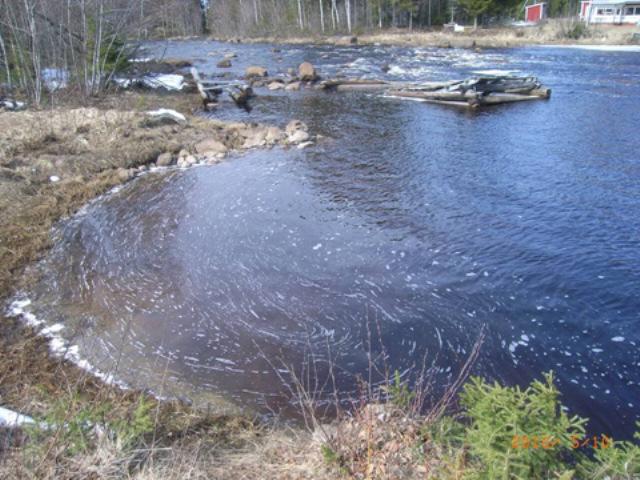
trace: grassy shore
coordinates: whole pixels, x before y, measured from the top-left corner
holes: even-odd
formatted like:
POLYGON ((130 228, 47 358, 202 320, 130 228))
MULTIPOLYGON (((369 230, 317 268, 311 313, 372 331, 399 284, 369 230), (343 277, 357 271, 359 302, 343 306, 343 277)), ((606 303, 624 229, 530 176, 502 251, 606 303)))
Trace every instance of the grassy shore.
POLYGON ((437 29, 427 31, 399 29, 390 29, 381 31, 363 32, 356 35, 296 35, 264 36, 241 38, 226 38, 221 40, 239 40, 249 43, 256 42, 294 44, 308 44, 349 45, 355 42, 364 45, 380 44, 387 45, 450 48, 504 48, 534 45, 623 45, 634 44, 633 34, 640 30, 636 26, 601 26, 593 25, 587 27, 573 19, 553 19, 536 26, 515 28, 505 27, 480 28, 475 31, 468 26, 463 34, 437 29))

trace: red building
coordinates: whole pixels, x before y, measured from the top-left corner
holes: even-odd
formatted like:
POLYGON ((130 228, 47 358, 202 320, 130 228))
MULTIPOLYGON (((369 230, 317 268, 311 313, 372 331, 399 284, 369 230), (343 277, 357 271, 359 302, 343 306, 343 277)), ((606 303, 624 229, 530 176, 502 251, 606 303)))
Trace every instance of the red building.
POLYGON ((539 3, 534 3, 530 5, 525 5, 525 21, 529 23, 536 23, 542 21, 546 16, 546 2, 541 2, 539 3))

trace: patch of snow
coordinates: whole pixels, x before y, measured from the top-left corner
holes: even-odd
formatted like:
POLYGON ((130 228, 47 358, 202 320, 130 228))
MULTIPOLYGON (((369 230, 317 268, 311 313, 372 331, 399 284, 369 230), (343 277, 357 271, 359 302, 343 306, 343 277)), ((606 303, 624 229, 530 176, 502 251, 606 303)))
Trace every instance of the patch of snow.
POLYGON ((153 75, 149 75, 143 78, 143 82, 147 87, 154 88, 164 88, 168 90, 182 90, 184 86, 184 78, 182 75, 174 74, 155 74, 153 75))
POLYGON ((624 342, 625 340, 625 338, 621 336, 618 336, 611 338, 611 341, 616 342, 624 342))
POLYGON ((148 111, 147 114, 154 117, 170 117, 179 122, 186 122, 186 118, 183 114, 171 109, 162 108, 152 111, 148 111))
POLYGON ((126 89, 126 88, 130 87, 133 82, 131 79, 125 78, 113 78, 113 82, 118 86, 126 89))
POLYGON ((55 91, 67 87, 69 80, 69 73, 67 70, 54 68, 47 68, 42 70, 42 78, 45 88, 50 91, 55 91))
POLYGON ((21 426, 25 424, 33 424, 36 422, 30 417, 2 407, 0 407, 0 426, 13 428, 21 426))
POLYGON ((0 101, 0 107, 4 107, 6 109, 10 111, 16 111, 24 109, 26 103, 22 102, 8 99, 4 99, 6 100, 0 101))

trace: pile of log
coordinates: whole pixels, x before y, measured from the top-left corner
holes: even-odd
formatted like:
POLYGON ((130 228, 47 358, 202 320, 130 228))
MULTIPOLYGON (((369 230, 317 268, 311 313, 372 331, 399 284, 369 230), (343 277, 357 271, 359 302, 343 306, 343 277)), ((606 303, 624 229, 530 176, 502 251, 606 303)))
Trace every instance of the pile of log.
POLYGON ((465 80, 441 82, 411 86, 387 90, 387 95, 393 97, 418 99, 425 102, 456 106, 475 109, 487 105, 494 105, 524 101, 536 100, 550 98, 551 90, 543 86, 536 77, 526 76, 528 77, 505 75, 485 75, 470 78, 465 80))
POLYGON ((402 82, 389 82, 381 80, 357 79, 337 79, 325 80, 318 85, 320 89, 335 91, 379 91, 391 97, 416 99, 424 102, 456 106, 473 109, 487 105, 492 105, 549 98, 551 93, 550 89, 543 87, 536 77, 499 74, 484 74, 464 80, 455 80, 440 82, 426 82, 417 84, 402 82))

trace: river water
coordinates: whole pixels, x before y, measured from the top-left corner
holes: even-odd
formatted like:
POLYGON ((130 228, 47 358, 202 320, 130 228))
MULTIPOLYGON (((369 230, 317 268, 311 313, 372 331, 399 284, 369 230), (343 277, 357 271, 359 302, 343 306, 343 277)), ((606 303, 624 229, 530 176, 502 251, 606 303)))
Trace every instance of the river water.
POLYGON ((214 166, 150 173, 92 204, 56 229, 56 246, 39 267, 44 279, 29 295, 32 315, 65 327, 60 333, 92 364, 133 385, 190 397, 212 392, 258 412, 286 411, 291 400, 289 367, 319 390, 332 370, 341 393, 357 396, 354 375, 368 377, 372 360, 378 368, 402 372, 407 378, 427 364, 438 388, 452 381, 485 325, 487 335, 473 372, 521 386, 553 369, 567 408, 592 418, 590 431, 628 438, 640 413, 640 144, 640 53, 540 47, 476 52, 470 50, 386 47, 283 47, 275 53, 270 45, 229 45, 196 41, 153 45, 156 52, 167 49, 167 56, 193 59, 204 74, 214 74, 223 52, 237 52, 231 76, 239 76, 248 64, 264 65, 276 74, 309 59, 324 75, 343 74, 400 80, 432 80, 464 77, 475 70, 499 68, 537 75, 554 92, 550 100, 505 106, 473 113, 363 93, 259 92, 251 113, 224 107, 214 117, 275 123, 282 126, 295 117, 326 138, 310 149, 254 152, 214 166))

